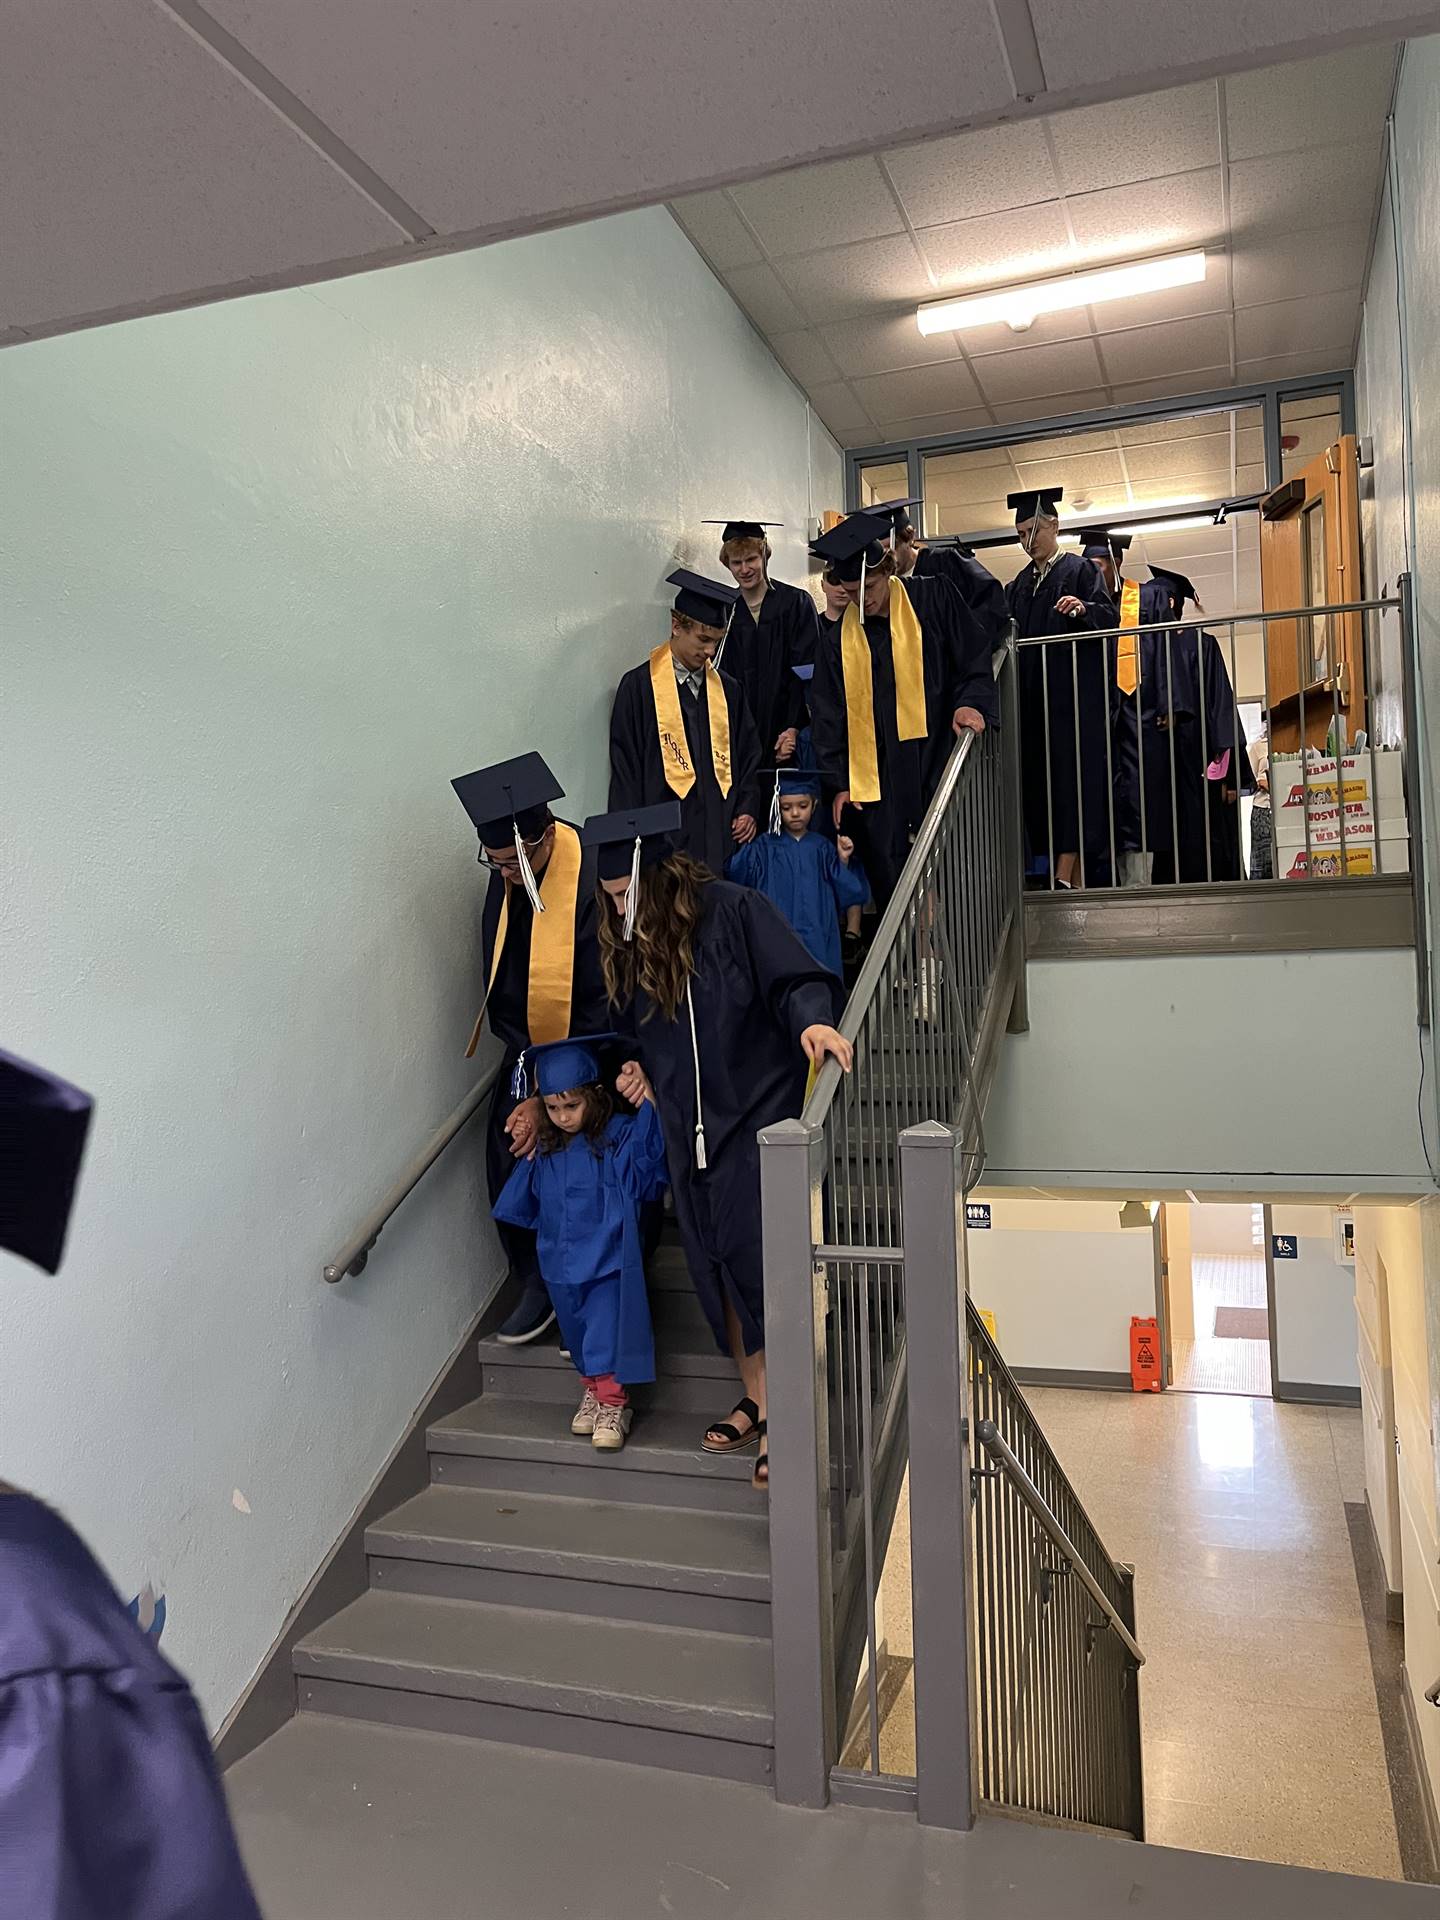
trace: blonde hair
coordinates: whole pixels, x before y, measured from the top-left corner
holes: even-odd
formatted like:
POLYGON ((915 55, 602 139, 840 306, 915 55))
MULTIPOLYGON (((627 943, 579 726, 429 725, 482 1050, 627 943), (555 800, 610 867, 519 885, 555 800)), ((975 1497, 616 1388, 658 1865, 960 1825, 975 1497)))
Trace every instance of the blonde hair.
POLYGON ((700 916, 702 892, 714 877, 708 869, 681 851, 642 872, 632 941, 623 941, 619 918, 602 889, 598 933, 602 970, 608 999, 612 1005, 629 1004, 637 990, 643 991, 666 1020, 676 1019, 694 968, 694 939, 700 916))
POLYGON ((722 543, 719 555, 720 563, 727 566, 737 560, 758 555, 768 565, 773 551, 767 538, 752 536, 741 536, 722 543))

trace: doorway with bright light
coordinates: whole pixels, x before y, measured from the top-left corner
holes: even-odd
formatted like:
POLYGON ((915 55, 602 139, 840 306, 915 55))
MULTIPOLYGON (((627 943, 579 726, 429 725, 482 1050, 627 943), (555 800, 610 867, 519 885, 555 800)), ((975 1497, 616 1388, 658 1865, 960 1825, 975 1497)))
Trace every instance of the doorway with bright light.
POLYGON ((1157 1228, 1168 1332, 1168 1383, 1173 1390, 1271 1397, 1273 1332, 1267 1268, 1268 1222, 1264 1204, 1237 1204, 1168 1204, 1159 1210, 1157 1228))

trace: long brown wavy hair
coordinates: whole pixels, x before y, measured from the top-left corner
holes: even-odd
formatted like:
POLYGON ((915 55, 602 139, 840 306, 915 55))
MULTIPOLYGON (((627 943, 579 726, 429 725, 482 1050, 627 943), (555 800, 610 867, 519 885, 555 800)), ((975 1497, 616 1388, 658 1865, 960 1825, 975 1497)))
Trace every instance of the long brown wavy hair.
POLYGON ((676 1018, 694 967, 694 938, 700 915, 702 890, 714 878, 708 869, 683 852, 675 852, 642 873, 633 940, 627 944, 622 937, 621 919, 608 896, 600 889, 599 946, 607 995, 611 1005, 626 1005, 641 989, 667 1021, 676 1018))
MULTIPOLYGON (((585 1115, 581 1131, 597 1155, 601 1153, 604 1133, 617 1109, 615 1100, 604 1083, 588 1083, 577 1090, 584 1097, 585 1115)), ((551 1121, 542 1101, 540 1115, 537 1125, 537 1142, 540 1153, 549 1154, 567 1147, 573 1136, 566 1134, 551 1121)))

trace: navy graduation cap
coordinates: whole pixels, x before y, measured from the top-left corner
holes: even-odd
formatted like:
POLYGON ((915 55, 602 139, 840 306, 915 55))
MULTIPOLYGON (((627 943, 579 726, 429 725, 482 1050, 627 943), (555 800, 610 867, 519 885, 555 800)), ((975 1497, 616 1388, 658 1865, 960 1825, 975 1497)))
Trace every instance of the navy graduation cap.
POLYGON ((563 797, 563 789, 540 754, 531 752, 454 779, 450 782, 485 845, 496 847, 505 846, 517 835, 531 838, 544 827, 550 803, 563 797))
POLYGON ((1078 536, 1082 545, 1083 558, 1107 558, 1118 561, 1119 557, 1129 549, 1133 537, 1129 534, 1114 532, 1104 527, 1091 527, 1080 530, 1078 536))
POLYGON ((0 1051, 0 1246, 53 1275, 59 1270, 93 1104, 91 1097, 69 1083, 13 1055, 0 1051))
POLYGON ((726 627, 741 590, 732 582, 721 584, 682 567, 667 577, 667 583, 677 589, 672 610, 704 625, 722 629, 726 627))
POLYGON ((834 580, 842 584, 859 580, 864 569, 878 566, 883 556, 882 543, 889 535, 890 523, 885 517, 869 509, 851 514, 812 543, 809 550, 815 557, 825 562, 834 580))
POLYGON ((902 525, 913 524, 910 519, 910 510, 923 505, 923 496, 877 503, 865 509, 867 513, 888 518, 893 528, 897 532, 902 525))
POLYGON ((1193 582, 1185 575, 1152 563, 1150 570, 1153 577, 1167 583, 1177 597, 1179 610, 1183 611, 1185 601, 1193 601, 1202 614, 1204 610, 1193 582))
POLYGON ((623 937, 627 942, 632 939, 639 894, 639 882, 642 869, 663 860, 673 849, 673 836, 681 826, 681 806, 677 800, 658 805, 591 816, 584 824, 580 837, 582 846, 596 847, 598 879, 615 881, 628 875, 630 881, 625 908, 623 937))
POLYGON ((1007 504, 1014 512, 1017 526, 1041 514, 1050 517, 1055 517, 1056 504, 1063 498, 1063 487, 1049 487, 1016 492, 1007 495, 1007 504))
POLYGON ((718 519, 707 519, 701 522, 707 526, 722 525, 722 546, 733 540, 746 539, 765 539, 768 528, 780 529, 786 523, 735 519, 722 521, 718 519))

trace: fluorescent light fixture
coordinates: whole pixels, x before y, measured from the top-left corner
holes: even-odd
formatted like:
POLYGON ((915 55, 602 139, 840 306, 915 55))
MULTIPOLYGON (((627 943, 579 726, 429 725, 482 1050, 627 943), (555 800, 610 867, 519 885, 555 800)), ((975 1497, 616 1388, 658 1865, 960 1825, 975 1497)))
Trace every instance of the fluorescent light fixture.
POLYGON ((1216 523, 1213 515, 1206 514, 1169 520, 1136 523, 1117 521, 1111 523, 1114 531, 1136 535, 1159 534, 1205 528, 1213 528, 1216 523))
POLYGON ((1039 281, 981 294, 928 303, 917 309, 917 325, 922 335, 1006 323, 1017 333, 1026 330, 1039 315, 1202 282, 1207 274, 1204 249, 1039 281))

